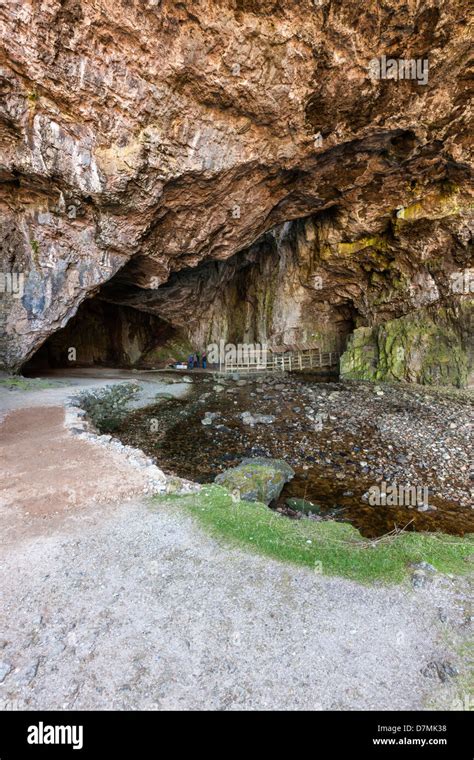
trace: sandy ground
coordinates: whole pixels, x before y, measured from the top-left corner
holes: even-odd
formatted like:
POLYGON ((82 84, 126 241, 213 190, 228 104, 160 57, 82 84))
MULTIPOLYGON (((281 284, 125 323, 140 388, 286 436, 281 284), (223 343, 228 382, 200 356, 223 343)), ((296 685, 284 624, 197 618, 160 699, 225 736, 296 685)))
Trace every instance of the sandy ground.
POLYGON ((466 582, 442 577, 424 588, 364 586, 341 579, 324 577, 218 544, 177 508, 152 509, 137 471, 121 458, 88 441, 81 441, 64 428, 62 405, 71 388, 28 393, 2 392, 4 464, 2 480, 0 568, 0 708, 5 709, 400 709, 454 706, 465 674, 456 650, 466 633, 466 619, 470 612, 466 582), (460 669, 460 676, 444 682, 421 673, 430 662, 447 660, 460 669))
POLYGON ((1 428, 2 435, 3 465, 0 477, 0 506, 22 511, 25 516, 46 516, 85 504, 108 501, 113 497, 117 500, 135 495, 146 487, 146 481, 141 472, 126 466, 120 455, 73 436, 64 426, 64 410, 60 407, 40 407, 14 411, 6 417, 1 428), (121 478, 116 477, 123 466, 121 478))

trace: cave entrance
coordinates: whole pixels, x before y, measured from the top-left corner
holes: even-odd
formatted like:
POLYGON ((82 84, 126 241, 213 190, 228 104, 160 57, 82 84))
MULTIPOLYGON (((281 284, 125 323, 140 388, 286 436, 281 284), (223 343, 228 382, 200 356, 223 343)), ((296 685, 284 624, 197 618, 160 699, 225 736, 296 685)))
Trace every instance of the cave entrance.
POLYGON ((298 241, 304 232, 303 221, 296 221, 282 239, 269 232, 253 245, 224 260, 204 261, 196 266, 177 269, 158 288, 152 284, 156 274, 156 262, 144 256, 134 257, 91 297, 83 302, 65 327, 50 336, 22 368, 24 373, 79 367, 102 367, 126 369, 159 369, 186 360, 189 354, 206 349, 211 344, 266 344, 270 346, 290 346, 294 344, 312 344, 322 352, 342 354, 352 333, 361 319, 350 295, 339 295, 331 283, 344 284, 344 278, 318 259, 321 285, 314 282, 316 252, 298 248, 298 241))
POLYGON ((168 364, 168 360, 176 357, 168 357, 164 345, 174 337, 176 330, 168 323, 155 315, 126 306, 107 302, 96 296, 84 301, 65 327, 52 334, 23 366, 21 371, 25 376, 50 370, 94 367, 135 368, 159 368, 168 364))

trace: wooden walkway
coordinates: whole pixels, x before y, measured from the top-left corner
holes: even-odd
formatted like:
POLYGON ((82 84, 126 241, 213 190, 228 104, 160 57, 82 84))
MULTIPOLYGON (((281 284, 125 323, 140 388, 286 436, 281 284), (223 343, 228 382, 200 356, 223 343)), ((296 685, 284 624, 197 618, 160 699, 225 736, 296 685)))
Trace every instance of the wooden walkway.
POLYGON ((237 358, 226 358, 219 370, 224 373, 265 372, 281 372, 302 371, 312 369, 336 367, 339 362, 339 352, 322 352, 318 349, 307 349, 283 351, 270 349, 253 352, 248 352, 237 358))

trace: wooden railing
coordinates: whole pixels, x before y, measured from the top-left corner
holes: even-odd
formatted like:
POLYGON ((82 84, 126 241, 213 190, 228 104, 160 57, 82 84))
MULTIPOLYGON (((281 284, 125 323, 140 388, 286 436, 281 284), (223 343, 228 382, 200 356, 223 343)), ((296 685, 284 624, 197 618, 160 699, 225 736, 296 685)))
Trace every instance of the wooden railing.
POLYGON ((220 370, 226 373, 239 372, 287 372, 336 366, 339 361, 339 352, 322 352, 317 349, 309 349, 298 351, 290 351, 282 353, 274 353, 269 350, 262 349, 261 351, 249 352, 237 359, 231 358, 226 358, 220 370))

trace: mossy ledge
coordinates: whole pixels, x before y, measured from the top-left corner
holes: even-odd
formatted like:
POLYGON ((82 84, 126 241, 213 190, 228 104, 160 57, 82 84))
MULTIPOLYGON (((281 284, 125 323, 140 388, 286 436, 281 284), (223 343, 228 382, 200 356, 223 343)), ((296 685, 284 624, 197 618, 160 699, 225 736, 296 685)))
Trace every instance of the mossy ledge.
POLYGON ((357 529, 347 523, 317 522, 306 520, 293 521, 272 511, 262 504, 234 500, 229 492, 220 486, 210 485, 202 488, 200 492, 187 495, 170 494, 153 498, 153 509, 173 505, 187 510, 214 536, 278 560, 308 567, 315 572, 330 576, 339 576, 363 583, 379 581, 387 583, 399 583, 407 578, 412 564, 423 561, 430 563, 440 572, 451 574, 466 574, 471 566, 470 560, 474 555, 474 534, 459 537, 442 534, 407 532, 375 540, 364 539, 357 529))

